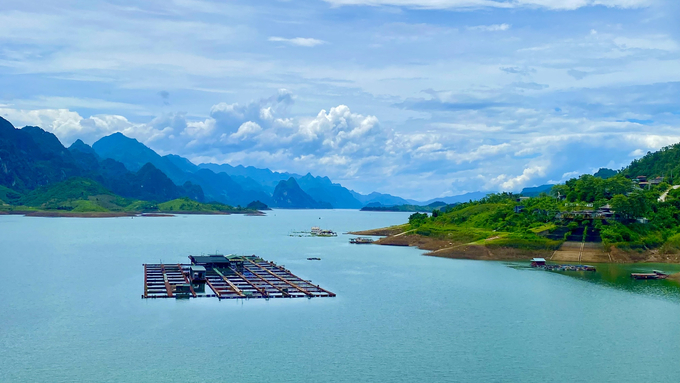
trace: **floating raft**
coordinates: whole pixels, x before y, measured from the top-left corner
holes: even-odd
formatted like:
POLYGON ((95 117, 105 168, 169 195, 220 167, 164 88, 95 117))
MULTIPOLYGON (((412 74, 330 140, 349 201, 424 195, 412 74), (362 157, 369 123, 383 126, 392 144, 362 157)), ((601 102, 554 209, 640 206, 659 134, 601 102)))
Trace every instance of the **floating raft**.
POLYGON ((555 271, 588 271, 595 272, 596 268, 594 266, 586 265, 575 265, 567 264, 565 265, 545 265, 539 267, 546 270, 555 271))
POLYGON ((221 299, 266 298, 290 298, 335 297, 335 294, 295 275, 283 267, 255 256, 234 256, 213 255, 197 257, 190 256, 191 264, 144 264, 144 293, 141 298, 181 298, 214 297, 221 299), (206 284, 213 294, 206 293, 206 284))

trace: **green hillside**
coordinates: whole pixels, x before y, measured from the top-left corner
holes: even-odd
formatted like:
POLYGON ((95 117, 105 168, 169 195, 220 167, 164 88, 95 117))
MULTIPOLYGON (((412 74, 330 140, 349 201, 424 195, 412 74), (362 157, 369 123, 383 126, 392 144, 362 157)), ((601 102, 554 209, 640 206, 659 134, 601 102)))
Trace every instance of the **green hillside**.
POLYGON ((211 213, 226 212, 245 211, 249 209, 237 208, 219 203, 202 203, 194 201, 188 198, 180 198, 177 199, 158 204, 156 209, 160 212, 172 212, 179 213, 183 212, 192 213, 211 213))
POLYGON ((555 186, 552 191, 554 195, 520 199, 512 193, 492 194, 481 200, 448 207, 442 213, 430 215, 417 213, 411 215, 407 229, 419 235, 459 243, 481 243, 490 247, 497 246, 527 249, 553 249, 559 246, 562 240, 574 232, 582 233, 587 230, 600 236, 605 247, 615 246, 619 248, 646 250, 658 248, 672 252, 680 248, 680 195, 680 189, 671 190, 663 202, 658 198, 671 187, 667 183, 641 188, 633 181, 619 174, 607 179, 586 175, 568 181, 564 184, 555 186), (606 205, 612 209, 614 215, 606 219, 592 218, 597 209, 606 205), (557 237, 550 232, 563 233, 557 237))
POLYGON ((673 177, 677 177, 680 170, 680 142, 663 148, 655 152, 649 152, 640 159, 633 160, 631 164, 626 168, 622 170, 622 174, 631 178, 639 176, 645 176, 649 178, 660 176, 664 177, 672 183, 673 177))
POLYGON ((151 212, 198 213, 211 214, 237 212, 245 213, 258 211, 253 208, 235 208, 231 206, 218 203, 202 203, 194 201, 187 197, 176 199, 159 204, 154 202, 124 198, 116 195, 97 182, 86 178, 74 177, 65 181, 38 188, 24 195, 5 187, 0 186, 0 209, 6 211, 52 212, 77 213, 114 213, 127 214, 151 212))
POLYGON ((30 192, 15 201, 14 204, 19 206, 18 209, 25 207, 42 210, 59 210, 75 212, 95 212, 124 211, 126 206, 130 204, 132 200, 122 198, 115 195, 100 184, 95 181, 85 178, 75 177, 64 181, 41 187, 30 192))

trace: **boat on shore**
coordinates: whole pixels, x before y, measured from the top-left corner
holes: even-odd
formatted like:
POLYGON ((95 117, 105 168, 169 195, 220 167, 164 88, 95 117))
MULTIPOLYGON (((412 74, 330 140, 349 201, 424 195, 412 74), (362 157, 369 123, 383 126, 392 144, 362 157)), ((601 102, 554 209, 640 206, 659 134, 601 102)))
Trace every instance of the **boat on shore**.
POLYGON ((373 239, 364 237, 355 237, 357 238, 352 238, 348 241, 352 244, 371 244, 375 241, 373 239))

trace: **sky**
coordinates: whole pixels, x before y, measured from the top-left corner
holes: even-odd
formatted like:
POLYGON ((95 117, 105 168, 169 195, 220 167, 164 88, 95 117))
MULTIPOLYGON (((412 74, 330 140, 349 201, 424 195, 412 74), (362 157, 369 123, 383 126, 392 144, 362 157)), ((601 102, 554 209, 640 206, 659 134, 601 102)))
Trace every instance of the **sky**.
POLYGON ((421 200, 476 191, 518 191, 525 187, 558 182, 605 167, 618 169, 648 152, 680 141, 680 1, 672 0, 281 0, 242 1, 238 0, 89 1, 3 0, 0 4, 0 114, 16 126, 34 125, 55 133, 66 146, 79 138, 89 144, 113 132, 123 132, 162 154, 180 154, 196 163, 207 162, 249 165, 275 170, 326 176, 361 193, 376 191, 421 200))

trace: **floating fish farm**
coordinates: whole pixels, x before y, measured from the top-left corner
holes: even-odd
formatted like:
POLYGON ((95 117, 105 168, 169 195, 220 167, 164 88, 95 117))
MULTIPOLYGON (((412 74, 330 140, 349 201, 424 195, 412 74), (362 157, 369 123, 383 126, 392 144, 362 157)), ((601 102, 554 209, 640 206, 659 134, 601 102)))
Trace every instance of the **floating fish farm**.
POLYGON ((240 256, 210 255, 208 256, 189 256, 191 264, 144 264, 144 292, 141 298, 183 298, 216 297, 220 299, 268 298, 292 298, 335 297, 335 294, 295 275, 283 267, 255 256, 240 256))

